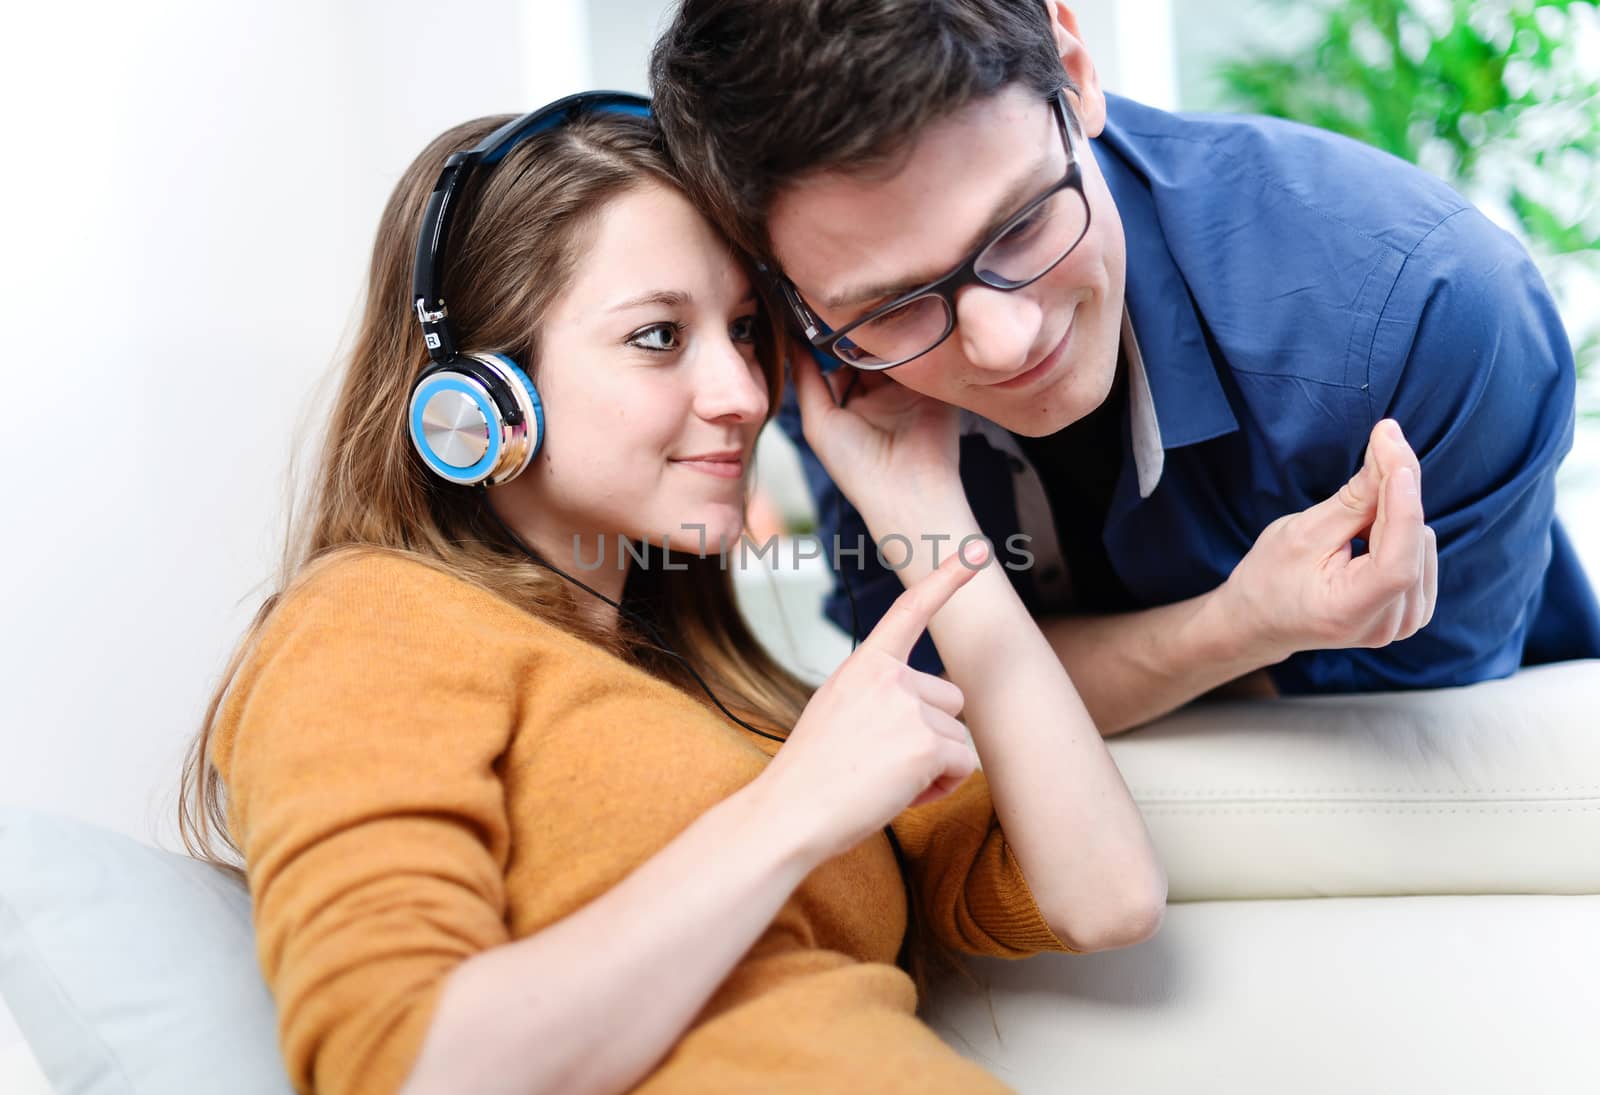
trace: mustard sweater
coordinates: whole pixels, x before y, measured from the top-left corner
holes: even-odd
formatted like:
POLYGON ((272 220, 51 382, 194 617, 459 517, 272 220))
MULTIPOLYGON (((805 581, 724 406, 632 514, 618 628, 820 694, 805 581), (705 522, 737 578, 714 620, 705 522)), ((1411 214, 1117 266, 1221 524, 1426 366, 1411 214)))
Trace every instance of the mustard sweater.
MULTIPOLYGON (((227 790, 229 827, 246 858, 260 965, 278 1006, 280 1045, 295 1089, 325 1095, 386 1095, 400 1086, 419 1052, 441 990, 453 968, 473 954, 538 932, 606 892, 714 805, 760 774, 776 745, 743 731, 679 690, 463 581, 398 557, 369 554, 332 562, 277 608, 221 711, 211 755, 227 790)), ((983 1092, 1007 1089, 948 1048, 917 1018, 912 981, 893 965, 906 925, 904 891, 888 840, 881 834, 813 870, 659 1067, 635 1090, 652 1093, 983 1092)), ((946 799, 903 813, 894 823, 930 932, 958 952, 1013 957, 1062 947, 1040 914, 1000 831, 981 771, 946 799)))

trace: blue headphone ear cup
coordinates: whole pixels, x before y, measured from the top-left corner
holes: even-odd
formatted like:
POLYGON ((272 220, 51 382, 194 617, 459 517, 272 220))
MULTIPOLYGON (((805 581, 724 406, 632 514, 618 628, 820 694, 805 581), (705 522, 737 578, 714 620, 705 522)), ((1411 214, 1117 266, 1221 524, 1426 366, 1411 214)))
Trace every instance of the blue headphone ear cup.
POLYGON ((515 478, 530 464, 542 441, 544 427, 542 403, 530 378, 507 356, 495 353, 470 353, 455 356, 426 369, 413 386, 408 419, 412 443, 425 465, 438 477, 457 485, 500 484, 515 478))
POLYGON ((536 457, 541 447, 545 429, 544 411, 541 398, 534 383, 526 372, 509 356, 499 353, 471 354, 493 369, 497 367, 527 425, 527 454, 524 463, 509 475, 496 481, 504 482, 518 474, 536 457))

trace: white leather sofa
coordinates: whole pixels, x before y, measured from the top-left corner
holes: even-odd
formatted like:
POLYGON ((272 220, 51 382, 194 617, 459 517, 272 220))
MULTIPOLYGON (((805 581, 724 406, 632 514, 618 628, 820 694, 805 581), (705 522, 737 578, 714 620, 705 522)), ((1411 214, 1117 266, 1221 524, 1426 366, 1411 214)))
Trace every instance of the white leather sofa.
MULTIPOLYGON (((1137 948, 1097 955, 969 962, 977 987, 952 979, 932 999, 928 1017, 949 1042, 1025 1093, 1159 1093, 1589 1093, 1600 1091, 1600 661, 1529 670, 1512 679, 1444 692, 1198 705, 1115 740, 1112 748, 1147 817, 1169 873, 1171 904, 1159 935, 1137 948)), ((23 1026, 55 1084, 17 1046, 0 1055, 0 1092, 21 1095, 162 1095, 193 1090, 286 1093, 275 1059, 270 1002, 254 968, 245 895, 188 862, 107 834, 0 814, 0 988, 28 1007, 23 1026), (62 901, 67 886, 93 900, 62 901)))
POLYGON ((942 987, 929 1017, 952 1044, 1024 1092, 1145 1094, 1186 1092, 1600 1093, 1600 661, 1527 670, 1512 679, 1441 692, 1198 705, 1115 740, 1111 748, 1146 816, 1169 873, 1171 905, 1160 933, 1147 943, 1118 953, 969 963, 980 989, 956 981, 942 987))

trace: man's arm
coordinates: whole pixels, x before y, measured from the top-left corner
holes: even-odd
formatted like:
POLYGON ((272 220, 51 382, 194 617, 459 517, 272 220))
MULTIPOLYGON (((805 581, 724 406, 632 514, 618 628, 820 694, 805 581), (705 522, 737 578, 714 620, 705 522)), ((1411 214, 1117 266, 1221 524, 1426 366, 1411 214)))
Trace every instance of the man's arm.
POLYGON ((1144 724, 1196 698, 1221 690, 1256 696, 1276 694, 1269 676, 1258 671, 1266 664, 1225 617, 1214 594, 1209 594, 1149 610, 1106 616, 1057 616, 1039 620, 1042 632, 1070 674, 1103 736, 1111 736, 1144 724))
POLYGON ((1546 577, 1551 557, 1556 469, 1572 443, 1576 370, 1564 328, 1539 274, 1521 245, 1472 208, 1443 220, 1408 256, 1387 302, 1369 359, 1368 392, 1371 416, 1397 418, 1420 459, 1428 521, 1438 540, 1439 591, 1437 615, 1424 632, 1380 650, 1316 650, 1295 655, 1271 671, 1283 692, 1341 692, 1446 687, 1509 675, 1520 667, 1527 633, 1546 596, 1560 596, 1576 622, 1587 620, 1591 637, 1575 636, 1577 648, 1594 647, 1596 608, 1588 584, 1575 569, 1565 588, 1547 594, 1546 577))
POLYGON ((1438 585, 1436 537, 1424 522, 1419 465, 1396 424, 1386 420, 1374 427, 1361 470, 1332 498, 1271 523, 1222 585, 1206 594, 1159 608, 1109 617, 1059 618, 1041 623, 1042 628, 1107 735, 1138 726, 1225 684, 1237 695, 1275 695, 1276 685, 1257 671, 1281 662, 1297 651, 1337 648, 1381 648, 1414 635, 1433 617, 1438 585), (1368 540, 1369 552, 1356 557, 1351 542, 1358 537, 1368 540))

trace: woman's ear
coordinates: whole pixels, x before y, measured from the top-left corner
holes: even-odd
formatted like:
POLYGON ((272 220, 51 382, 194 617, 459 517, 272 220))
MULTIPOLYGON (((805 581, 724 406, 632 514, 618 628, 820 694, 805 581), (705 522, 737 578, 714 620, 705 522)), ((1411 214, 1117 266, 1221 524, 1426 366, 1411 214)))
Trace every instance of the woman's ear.
POLYGON ((1106 104, 1096 68, 1084 42, 1075 15, 1063 0, 1048 0, 1047 7, 1056 46, 1063 68, 1076 90, 1069 93, 1069 99, 1086 137, 1096 137, 1103 131, 1106 115, 1106 104))

